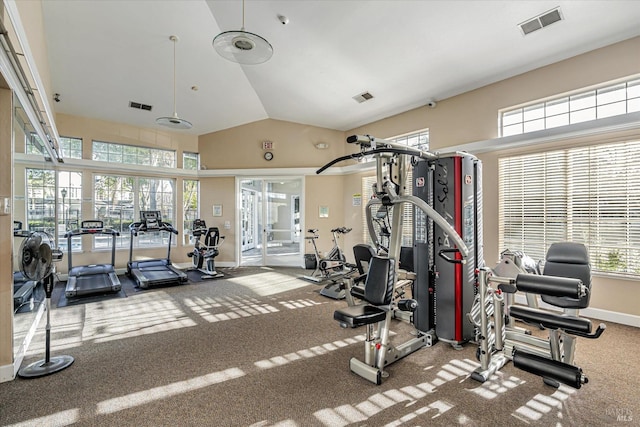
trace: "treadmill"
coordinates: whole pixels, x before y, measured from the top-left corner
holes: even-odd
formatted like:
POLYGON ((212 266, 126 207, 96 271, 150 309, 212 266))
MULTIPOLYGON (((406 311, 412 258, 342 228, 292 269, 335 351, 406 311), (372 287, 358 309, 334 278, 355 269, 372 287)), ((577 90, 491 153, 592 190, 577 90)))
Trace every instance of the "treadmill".
POLYGON ((79 229, 69 231, 63 236, 67 239, 68 253, 68 278, 65 292, 65 296, 69 298, 114 292, 119 292, 121 289, 121 284, 116 274, 115 267, 116 238, 120 233, 110 228, 105 228, 101 220, 89 220, 87 221, 82 221, 79 229), (103 235, 112 236, 111 264, 95 264, 73 267, 72 262, 72 238, 81 235, 103 235))
POLYGON ((127 265, 127 275, 135 280, 138 287, 145 289, 153 286, 179 284, 187 282, 188 278, 185 272, 173 266, 170 260, 172 234, 178 234, 178 231, 170 224, 162 221, 161 215, 161 211, 140 211, 140 222, 135 222, 130 225, 131 236, 130 243, 130 252, 129 261, 127 265), (167 256, 165 259, 158 259, 133 261, 133 245, 134 237, 141 233, 157 233, 165 231, 169 233, 167 256))

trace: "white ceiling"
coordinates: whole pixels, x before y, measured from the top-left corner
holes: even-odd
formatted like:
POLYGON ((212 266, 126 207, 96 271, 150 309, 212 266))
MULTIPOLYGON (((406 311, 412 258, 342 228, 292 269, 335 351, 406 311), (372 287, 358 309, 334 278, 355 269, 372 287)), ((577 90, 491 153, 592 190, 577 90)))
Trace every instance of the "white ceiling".
POLYGON ((173 115, 173 46, 168 36, 177 34, 177 114, 193 123, 192 130, 179 131, 199 135, 267 118, 280 119, 343 131, 426 104, 430 100, 441 100, 612 43, 640 35, 640 1, 516 1, 434 1, 246 0, 245 30, 265 37, 274 47, 272 60, 260 65, 242 66, 225 60, 214 51, 211 40, 220 32, 240 29, 242 22, 241 0, 215 0, 43 1, 44 22, 53 92, 61 94, 61 102, 51 102, 56 112, 156 128, 155 118, 173 115), (559 6, 565 19, 524 37, 517 24, 559 6), (367 90, 376 97, 360 105, 351 98, 367 90), (130 109, 129 100, 153 105, 152 112, 130 109), (283 26, 276 15, 286 15, 290 22, 283 26))

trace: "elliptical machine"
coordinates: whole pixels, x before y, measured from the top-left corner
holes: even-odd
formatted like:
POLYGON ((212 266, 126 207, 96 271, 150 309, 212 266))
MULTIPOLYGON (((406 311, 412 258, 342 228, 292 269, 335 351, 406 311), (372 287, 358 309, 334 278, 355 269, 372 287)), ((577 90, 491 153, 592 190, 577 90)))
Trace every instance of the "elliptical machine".
POLYGON ((225 275, 216 271, 214 259, 219 253, 219 247, 224 241, 224 236, 221 236, 218 227, 211 227, 207 228, 205 220, 201 219, 195 219, 193 223, 193 228, 191 232, 195 240, 194 245, 194 250, 187 254, 193 261, 193 269, 197 270, 204 273, 200 279, 209 279, 220 278, 225 275), (203 242, 199 241, 204 235, 203 242))
MULTIPOLYGON (((332 279, 337 275, 341 275, 345 273, 346 258, 338 243, 338 238, 340 234, 348 234, 353 229, 344 227, 331 229, 333 236, 333 247, 325 257, 321 257, 316 244, 316 239, 318 239, 318 229, 309 229, 310 236, 304 238, 310 241, 313 246, 316 263, 315 269, 311 275, 303 276, 301 278, 317 283, 332 279)), ((342 294, 338 299, 345 298, 342 294)))

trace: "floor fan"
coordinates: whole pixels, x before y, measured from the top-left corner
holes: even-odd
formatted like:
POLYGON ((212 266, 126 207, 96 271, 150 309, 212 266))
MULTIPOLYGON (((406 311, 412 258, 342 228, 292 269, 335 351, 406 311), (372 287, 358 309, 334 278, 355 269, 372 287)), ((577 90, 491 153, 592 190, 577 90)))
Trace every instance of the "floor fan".
POLYGON ((45 291, 46 301, 46 328, 45 359, 30 364, 18 370, 18 376, 25 378, 35 378, 55 373, 67 368, 74 362, 74 357, 65 355, 50 357, 50 335, 51 329, 50 316, 52 291, 55 283, 52 262, 62 260, 62 251, 51 249, 54 245, 52 237, 48 234, 43 232, 32 232, 23 242, 20 249, 20 268, 25 277, 38 283, 42 283, 45 291))

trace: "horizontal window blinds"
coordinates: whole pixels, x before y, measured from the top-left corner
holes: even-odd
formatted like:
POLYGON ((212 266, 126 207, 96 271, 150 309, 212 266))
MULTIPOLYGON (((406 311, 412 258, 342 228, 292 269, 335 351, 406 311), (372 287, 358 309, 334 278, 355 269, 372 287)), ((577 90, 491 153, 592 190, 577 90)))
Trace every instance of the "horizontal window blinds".
POLYGON ((499 160, 499 222, 499 239, 500 249, 521 250, 535 259, 543 259, 550 244, 559 241, 572 241, 584 243, 589 247, 592 266, 598 271, 640 276, 640 167, 640 141, 598 145, 504 158, 499 160))

